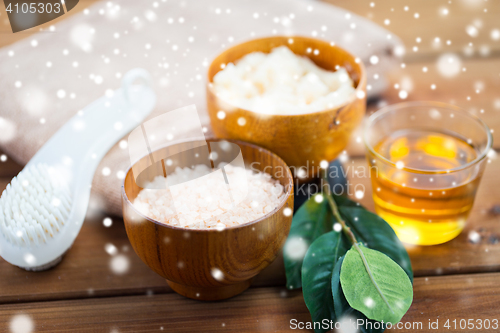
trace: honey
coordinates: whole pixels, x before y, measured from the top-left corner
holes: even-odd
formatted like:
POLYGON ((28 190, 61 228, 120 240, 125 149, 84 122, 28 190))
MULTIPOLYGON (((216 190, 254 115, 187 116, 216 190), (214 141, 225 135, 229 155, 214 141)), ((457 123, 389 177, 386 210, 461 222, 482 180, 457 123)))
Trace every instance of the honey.
POLYGON ((372 153, 368 155, 370 166, 374 200, 377 213, 392 226, 401 241, 412 244, 427 245, 444 243, 456 237, 463 229, 474 202, 475 195, 480 179, 481 170, 464 172, 463 167, 476 159, 480 153, 466 140, 451 133, 432 131, 421 129, 407 129, 396 131, 384 137, 373 147, 375 152, 383 158, 376 161, 372 153))

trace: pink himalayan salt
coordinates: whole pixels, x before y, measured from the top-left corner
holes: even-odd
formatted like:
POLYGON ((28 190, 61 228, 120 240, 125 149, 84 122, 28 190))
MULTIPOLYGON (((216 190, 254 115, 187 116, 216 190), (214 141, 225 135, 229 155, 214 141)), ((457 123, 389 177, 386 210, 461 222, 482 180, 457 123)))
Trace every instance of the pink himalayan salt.
POLYGON ((229 181, 230 193, 221 172, 213 172, 205 165, 196 165, 193 169, 187 168, 178 168, 166 178, 162 176, 156 176, 151 185, 141 190, 133 204, 143 214, 157 221, 174 226, 192 229, 209 229, 214 228, 221 230, 227 227, 236 226, 253 221, 271 212, 286 198, 283 186, 266 173, 249 171, 241 167, 225 166, 225 170, 229 181), (171 187, 166 184, 168 178, 168 184, 177 184, 171 187))

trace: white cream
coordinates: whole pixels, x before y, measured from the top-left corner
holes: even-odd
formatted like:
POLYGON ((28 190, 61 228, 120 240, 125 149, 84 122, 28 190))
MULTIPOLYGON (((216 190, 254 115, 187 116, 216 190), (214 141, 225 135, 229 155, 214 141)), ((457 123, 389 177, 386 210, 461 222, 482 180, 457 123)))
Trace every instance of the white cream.
POLYGON ((325 70, 319 67, 307 57, 298 56, 285 46, 281 46, 273 49, 271 53, 253 52, 238 60, 236 64, 230 63, 213 77, 213 88, 218 97, 231 105, 256 112, 267 114, 299 114, 315 112, 340 106, 352 100, 355 95, 354 83, 345 69, 341 67, 335 72, 325 70))

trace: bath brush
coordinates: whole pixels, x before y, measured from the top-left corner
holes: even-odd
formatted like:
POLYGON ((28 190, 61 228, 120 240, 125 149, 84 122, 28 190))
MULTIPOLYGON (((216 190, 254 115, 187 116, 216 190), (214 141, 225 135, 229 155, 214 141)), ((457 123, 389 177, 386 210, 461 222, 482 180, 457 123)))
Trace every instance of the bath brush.
POLYGON ((5 189, 0 198, 0 254, 7 262, 28 270, 44 270, 52 267, 61 261, 63 255, 72 245, 82 226, 88 205, 93 175, 100 161, 111 147, 122 137, 140 124, 152 110, 156 101, 155 95, 149 84, 150 76, 144 69, 133 69, 125 75, 120 89, 113 91, 109 90, 104 96, 80 111, 55 133, 5 189))

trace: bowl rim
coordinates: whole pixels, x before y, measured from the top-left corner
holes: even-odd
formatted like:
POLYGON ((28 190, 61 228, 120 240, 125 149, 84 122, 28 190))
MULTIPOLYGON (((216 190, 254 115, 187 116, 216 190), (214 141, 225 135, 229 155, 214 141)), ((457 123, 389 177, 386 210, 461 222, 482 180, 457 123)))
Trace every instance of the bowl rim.
MULTIPOLYGON (((221 230, 214 229, 186 228, 174 226, 158 221, 145 215, 141 212, 137 210, 128 197, 125 191, 125 181, 133 166, 136 163, 144 157, 144 156, 134 162, 127 170, 126 175, 122 182, 121 189, 121 196, 124 201, 122 205, 122 213, 124 209, 123 205, 126 204, 133 209, 136 214, 149 221, 164 227, 179 231, 203 233, 210 232, 223 232, 230 229, 236 229, 249 226, 260 222, 275 214, 282 209, 290 197, 294 195, 294 184, 292 175, 289 167, 283 159, 272 151, 254 144, 240 140, 225 139, 221 138, 210 137, 205 139, 208 141, 226 141, 249 146, 255 149, 261 150, 268 153, 275 158, 283 163, 286 168, 286 175, 289 183, 288 190, 286 186, 284 186, 285 190, 285 198, 270 212, 256 219, 239 225, 227 227, 221 230)), ((198 140, 186 139, 184 140, 178 140, 157 149, 154 151, 178 144, 186 143, 198 140)), ((291 218, 293 215, 293 207, 289 207, 292 211, 291 218)), ((123 216, 124 222, 125 220, 125 216, 123 216)))
POLYGON ((354 102, 357 99, 363 99, 358 97, 358 93, 361 93, 366 99, 366 91, 367 76, 366 69, 363 62, 360 57, 356 56, 350 52, 336 44, 331 45, 334 42, 329 42, 323 39, 310 37, 302 35, 293 35, 289 36, 283 35, 277 35, 275 36, 266 36, 264 37, 247 39, 239 43, 226 48, 215 56, 211 61, 206 72, 206 87, 215 97, 216 95, 213 89, 212 82, 209 77, 209 72, 213 65, 215 60, 222 54, 242 45, 251 42, 262 40, 277 39, 281 38, 286 39, 291 39, 298 38, 316 41, 330 45, 330 46, 341 50, 350 56, 360 67, 360 77, 353 96, 347 101, 335 107, 312 112, 293 114, 294 113, 286 114, 266 114, 242 108, 235 105, 224 100, 223 102, 233 107, 243 111, 256 114, 260 114, 264 116, 283 117, 298 117, 321 113, 330 112, 333 110, 339 110, 354 102))

